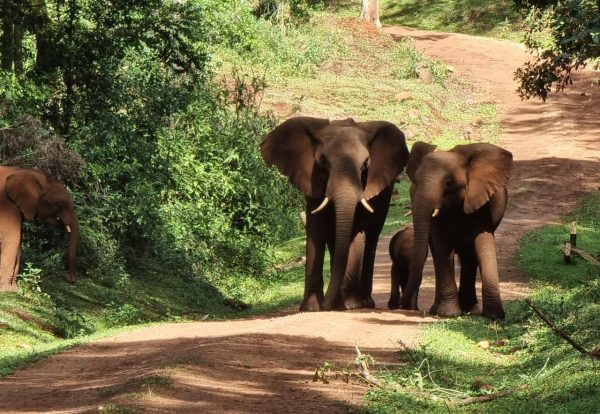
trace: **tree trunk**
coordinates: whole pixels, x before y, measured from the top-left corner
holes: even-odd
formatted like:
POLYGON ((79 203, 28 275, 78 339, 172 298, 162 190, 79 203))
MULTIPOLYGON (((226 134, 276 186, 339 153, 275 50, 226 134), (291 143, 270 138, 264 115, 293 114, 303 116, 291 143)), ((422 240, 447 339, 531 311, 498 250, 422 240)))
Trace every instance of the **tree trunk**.
POLYGON ((362 21, 374 24, 378 28, 382 27, 379 17, 379 0, 362 0, 362 7, 360 17, 361 21, 362 21))
POLYGON ((13 25, 14 21, 12 0, 4 0, 3 5, 2 34, 0 44, 1 42, 1 51, 2 55, 1 60, 1 68, 6 71, 13 71, 13 54, 14 30, 13 25))
POLYGON ((14 72, 17 74, 23 74, 23 40, 24 30, 23 23, 21 18, 15 20, 13 28, 13 56, 14 72))

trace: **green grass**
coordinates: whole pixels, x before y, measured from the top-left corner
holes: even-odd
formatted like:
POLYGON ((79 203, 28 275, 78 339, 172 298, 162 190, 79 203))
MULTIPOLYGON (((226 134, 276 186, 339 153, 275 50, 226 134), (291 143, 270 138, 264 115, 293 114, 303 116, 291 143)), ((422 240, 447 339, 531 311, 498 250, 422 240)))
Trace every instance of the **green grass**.
MULTIPOLYGON (((403 348, 399 354, 402 364, 401 368, 380 373, 381 377, 400 390, 395 392, 387 391, 371 392, 368 396, 370 404, 365 413, 410 413, 419 412, 442 413, 577 413, 598 412, 597 404, 600 399, 600 366, 597 361, 582 355, 557 335, 538 318, 523 300, 506 304, 507 320, 497 323, 478 317, 468 316, 445 320, 426 326, 416 349, 403 348), (461 406, 451 405, 454 400, 512 389, 511 395, 488 402, 461 406), (481 341, 487 341, 490 347, 481 347, 481 341)), ((569 238, 566 226, 546 226, 525 237, 520 252, 520 267, 530 276, 533 289, 530 298, 547 316, 588 350, 596 349, 600 344, 600 331, 597 324, 600 319, 600 270, 581 259, 570 265, 563 264, 560 245, 569 238)), ((565 223, 576 219, 579 225, 578 246, 596 255, 600 252, 600 190, 586 198, 576 210, 565 219, 565 223)))
POLYGON ((380 4, 380 18, 382 23, 392 25, 401 25, 436 31, 462 33, 492 37, 517 41, 521 40, 523 31, 522 26, 522 20, 517 12, 513 9, 511 0, 383 0, 380 4))

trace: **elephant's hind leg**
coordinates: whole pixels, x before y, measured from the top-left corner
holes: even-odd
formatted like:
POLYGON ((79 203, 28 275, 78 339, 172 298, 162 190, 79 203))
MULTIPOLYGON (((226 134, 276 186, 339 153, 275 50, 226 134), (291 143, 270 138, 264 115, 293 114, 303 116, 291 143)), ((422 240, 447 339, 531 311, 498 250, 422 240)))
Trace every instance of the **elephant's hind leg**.
POLYGON ((461 309, 465 312, 480 313, 475 286, 478 266, 477 257, 474 250, 474 246, 472 244, 458 250, 458 255, 460 259, 460 275, 459 298, 461 309))
POLYGON ((0 248, 0 291, 17 291, 17 281, 16 281, 19 270, 20 246, 21 237, 20 236, 20 228, 17 235, 13 234, 7 235, 3 233, 3 239, 0 248))

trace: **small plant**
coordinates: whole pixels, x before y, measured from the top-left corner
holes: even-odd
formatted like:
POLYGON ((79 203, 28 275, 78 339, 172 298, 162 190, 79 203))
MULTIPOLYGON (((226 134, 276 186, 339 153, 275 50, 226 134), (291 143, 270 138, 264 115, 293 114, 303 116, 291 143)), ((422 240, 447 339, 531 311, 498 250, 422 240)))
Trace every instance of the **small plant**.
POLYGON ((76 309, 69 307, 56 307, 54 313, 55 325, 55 331, 60 337, 67 338, 72 338, 92 333, 95 331, 95 327, 87 322, 84 316, 76 309))
POLYGON ((37 298, 41 298, 48 299, 49 295, 42 292, 42 289, 40 285, 42 278, 42 270, 39 268, 33 267, 33 264, 28 262, 23 270, 19 276, 19 290, 22 295, 30 299, 37 298))
POLYGON ((113 303, 109 304, 109 310, 105 318, 108 325, 113 327, 137 324, 144 322, 143 311, 135 307, 134 305, 127 303, 119 306, 113 303))
POLYGON ((428 58, 424 55, 415 49, 413 41, 407 39, 397 42, 393 52, 393 60, 392 75, 400 79, 413 79, 426 76, 430 76, 432 81, 441 83, 448 77, 448 68, 441 62, 428 58), (423 73, 429 73, 426 75, 423 73))

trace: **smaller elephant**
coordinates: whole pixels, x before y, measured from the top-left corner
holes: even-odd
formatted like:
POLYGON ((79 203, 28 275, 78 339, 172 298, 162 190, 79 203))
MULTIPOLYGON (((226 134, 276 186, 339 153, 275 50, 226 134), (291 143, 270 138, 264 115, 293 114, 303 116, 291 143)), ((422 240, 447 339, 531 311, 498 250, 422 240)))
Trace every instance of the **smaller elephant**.
POLYGON ((67 252, 68 270, 66 278, 69 282, 74 283, 76 279, 76 253, 80 233, 78 220, 73 203, 63 183, 52 179, 40 171, 11 167, 0 167, 0 291, 17 291, 16 281, 19 269, 21 251, 22 225, 23 219, 30 220, 36 219, 54 227, 63 227, 68 234, 68 248, 67 252))
POLYGON ((397 232, 391 239, 389 247, 389 254, 392 261, 391 274, 391 287, 390 298, 388 302, 388 309, 392 310, 400 308, 400 289, 405 290, 409 275, 411 263, 414 252, 414 230, 412 226, 409 226, 397 232))
POLYGON ((500 295, 498 267, 496 253, 495 231, 503 218, 508 200, 507 186, 513 162, 512 154, 503 148, 487 143, 459 145, 447 151, 435 151, 436 147, 425 142, 416 142, 412 147, 406 170, 411 182, 411 203, 413 215, 414 239, 414 250, 408 279, 399 304, 404 309, 417 309, 418 294, 429 246, 432 255, 436 277, 435 300, 430 313, 441 316, 455 316, 465 312, 474 312, 479 308, 475 290, 475 279, 479 268, 482 284, 482 315, 492 319, 504 319, 504 312, 500 295), (459 257, 461 265, 460 276, 460 290, 456 287, 454 259, 455 254, 459 257))

